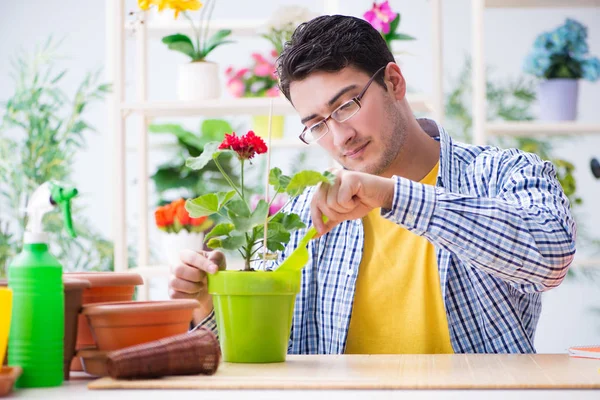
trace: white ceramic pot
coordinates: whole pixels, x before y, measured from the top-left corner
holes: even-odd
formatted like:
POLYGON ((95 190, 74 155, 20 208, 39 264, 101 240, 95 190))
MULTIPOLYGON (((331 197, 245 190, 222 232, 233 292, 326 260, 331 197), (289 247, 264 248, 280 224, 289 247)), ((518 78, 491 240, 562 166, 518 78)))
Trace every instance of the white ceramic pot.
POLYGON ((210 62, 193 62, 191 63, 183 64, 179 66, 178 76, 177 91, 179 100, 188 101, 214 99, 219 98, 221 94, 219 72, 218 64, 210 62))
POLYGON ((164 254, 171 269, 180 262, 180 252, 185 249, 196 251, 201 251, 203 248, 204 233, 198 233, 194 232, 190 233, 184 230, 183 230, 176 234, 163 232, 163 237, 162 241, 164 254))
POLYGON ((540 109, 540 120, 547 121, 570 121, 575 120, 577 116, 578 90, 578 79, 550 79, 539 83, 538 97, 540 109))

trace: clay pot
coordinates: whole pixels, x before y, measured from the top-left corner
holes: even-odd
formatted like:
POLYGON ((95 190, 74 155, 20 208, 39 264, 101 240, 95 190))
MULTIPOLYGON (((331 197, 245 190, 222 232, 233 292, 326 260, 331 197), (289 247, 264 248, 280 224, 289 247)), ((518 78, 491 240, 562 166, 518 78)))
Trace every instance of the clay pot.
MULTIPOLYGON (((135 286, 143 284, 143 279, 140 274, 130 273, 104 272, 67 272, 62 275, 67 279, 87 280, 91 286, 83 291, 82 305, 89 304, 111 302, 131 301, 135 291, 135 286)), ((78 321, 78 327, 76 345, 76 350, 80 350, 87 347, 95 347, 96 345, 89 326, 87 318, 80 314, 78 321)), ((71 371, 84 371, 79 358, 74 357, 71 366, 71 371)))
MULTIPOLYGON (((3 362, 2 360, 2 365, 4 366, 8 364, 8 358, 6 349, 3 349, 6 351, 3 353, 0 350, 0 354, 1 353, 6 355, 4 358, 3 362)), ((7 287, 7 280, 5 279, 0 279, 0 287, 7 287)))
POLYGON ((83 291, 90 287, 90 282, 85 280, 69 279, 63 279, 64 286, 65 312, 64 353, 64 379, 69 381, 70 375, 70 367, 75 351, 75 347, 78 328, 78 320, 82 305, 82 301, 83 291))
POLYGON ((18 366, 10 367, 1 366, 0 369, 0 397, 7 396, 12 390, 15 382, 19 377, 22 373, 22 369, 18 366))
POLYGON ((98 350, 107 351, 117 350, 122 348, 144 343, 187 332, 189 328, 193 310, 199 306, 197 300, 179 300, 136 302, 127 302, 96 304, 84 305, 82 312, 88 319, 96 341, 98 350))
POLYGON ((85 372, 91 375, 98 376, 108 376, 107 363, 107 356, 108 352, 94 349, 83 349, 77 352, 77 357, 80 358, 83 368, 85 372))

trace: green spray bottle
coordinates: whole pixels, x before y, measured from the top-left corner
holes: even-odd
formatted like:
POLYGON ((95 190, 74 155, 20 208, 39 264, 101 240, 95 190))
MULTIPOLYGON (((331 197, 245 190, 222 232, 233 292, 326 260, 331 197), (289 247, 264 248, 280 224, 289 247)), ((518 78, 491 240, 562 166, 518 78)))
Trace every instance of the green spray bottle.
POLYGON ((20 366, 23 372, 16 385, 24 388, 61 386, 63 379, 64 313, 63 268, 59 261, 48 251, 48 236, 43 230, 42 217, 56 206, 61 208, 66 229, 71 237, 76 237, 72 226, 70 201, 77 193, 77 189, 66 187, 56 182, 46 182, 36 189, 27 206, 28 221, 24 238, 23 250, 8 267, 8 285, 13 291, 12 320, 10 330, 8 364, 14 366, 20 366))

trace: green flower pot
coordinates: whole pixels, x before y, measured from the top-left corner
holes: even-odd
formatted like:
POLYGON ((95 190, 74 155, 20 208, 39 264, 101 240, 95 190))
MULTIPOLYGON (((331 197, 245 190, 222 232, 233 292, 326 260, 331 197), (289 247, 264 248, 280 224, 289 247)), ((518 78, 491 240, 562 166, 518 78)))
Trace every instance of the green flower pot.
MULTIPOLYGON (((269 120, 268 115, 261 115, 257 116, 252 116, 252 128, 256 135, 266 139, 268 138, 269 126, 269 120)), ((277 115, 272 117, 271 130, 271 135, 272 139, 282 139, 284 135, 285 117, 277 115)))
POLYGON ((260 271, 220 271, 208 277, 208 289, 213 298, 214 308, 223 358, 224 362, 243 363, 261 363, 284 362, 286 358, 296 295, 300 289, 301 271, 280 272, 260 271))

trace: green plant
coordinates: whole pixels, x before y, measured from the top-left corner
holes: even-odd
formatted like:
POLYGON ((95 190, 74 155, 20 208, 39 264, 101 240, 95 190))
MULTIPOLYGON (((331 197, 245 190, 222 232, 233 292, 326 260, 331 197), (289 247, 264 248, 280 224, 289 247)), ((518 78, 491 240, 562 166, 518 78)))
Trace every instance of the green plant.
POLYGON ((206 145, 202 155, 188 160, 188 166, 194 169, 203 169, 211 160, 216 163, 233 190, 227 192, 211 193, 186 201, 186 207, 191 217, 195 218, 204 216, 219 215, 226 221, 217 225, 204 237, 208 247, 239 251, 245 263, 245 270, 251 270, 251 262, 270 252, 282 251, 291 238, 290 232, 306 227, 297 214, 284 212, 285 206, 273 215, 269 216, 269 208, 281 192, 292 198, 302 193, 307 187, 316 185, 322 182, 333 184, 334 177, 330 172, 321 173, 314 171, 300 171, 291 177, 284 175, 279 168, 270 169, 269 182, 275 193, 268 203, 265 199, 259 200, 254 208, 250 205, 250 197, 244 182, 244 168, 256 155, 266 153, 268 148, 262 139, 250 131, 245 135, 238 137, 234 134, 225 134, 225 139, 221 142, 212 142, 206 145), (218 159, 223 154, 235 154, 240 162, 240 180, 237 184, 221 169, 218 159), (267 234, 263 231, 267 222, 267 234))
POLYGON ((204 61, 211 52, 223 44, 232 43, 232 41, 225 39, 230 35, 232 31, 228 29, 223 29, 218 31, 209 37, 208 34, 211 16, 217 0, 204 0, 204 4, 197 0, 138 0, 139 7, 143 10, 148 10, 151 6, 155 5, 160 13, 165 8, 169 8, 175 11, 175 19, 181 11, 190 24, 194 34, 194 41, 187 35, 179 33, 167 36, 162 39, 162 42, 167 45, 169 49, 180 52, 190 57, 192 62, 197 62, 204 61), (197 10, 200 9, 199 20, 197 24, 191 17, 187 10, 197 10))
MULTIPOLYGON (((498 120, 511 121, 527 121, 535 119, 529 110, 536 98, 532 83, 523 79, 518 79, 511 81, 498 83, 488 80, 486 84, 487 102, 487 120, 492 121, 498 120)), ((557 177, 572 204, 581 204, 582 200, 577 193, 577 183, 574 175, 575 167, 571 162, 554 156, 551 141, 526 137, 500 137, 492 139, 492 143, 504 148, 513 147, 537 154, 543 159, 551 161, 557 169, 557 177)), ((472 92, 471 83, 471 61, 467 59, 454 87, 447 96, 446 105, 447 124, 454 136, 468 142, 472 141, 472 118, 470 102, 472 92)))
MULTIPOLYGON (((186 160, 191 157, 197 157, 201 155, 207 143, 221 139, 224 132, 231 132, 233 129, 227 121, 216 119, 210 119, 202 121, 199 133, 190 132, 177 124, 154 124, 149 126, 149 131, 154 134, 165 134, 173 136, 177 142, 177 147, 172 159, 158 167, 156 171, 151 177, 159 197, 159 205, 170 203, 176 199, 196 197, 206 193, 222 191, 229 187, 227 181, 220 172, 215 163, 211 161, 201 170, 195 170, 186 166, 186 160)), ((232 154, 224 154, 220 159, 221 167, 235 179, 239 179, 232 167, 232 154)))
MULTIPOLYGON (((27 218, 22 211, 31 193, 42 183, 52 179, 68 182, 72 172, 74 156, 85 146, 84 135, 95 130, 83 119, 83 113, 92 102, 101 100, 110 89, 110 85, 97 83, 100 71, 87 74, 71 98, 60 87, 68 70, 55 71, 57 57, 56 52, 59 45, 50 39, 30 57, 20 54, 12 64, 15 89, 13 95, 4 103, 5 107, 0 128, 0 209, 4 210, 0 227, 0 275, 4 274, 4 268, 13 256, 19 252, 27 218)), ((82 216, 80 207, 74 205, 73 218, 79 237, 75 239, 67 239, 63 233, 63 224, 58 213, 48 214, 44 221, 54 253, 68 270, 93 269, 112 269, 112 245, 91 228, 89 222, 82 216)))
POLYGON ((260 35, 269 41, 273 46, 277 54, 278 55, 282 53, 285 43, 291 40, 291 37, 297 26, 304 22, 308 21, 317 15, 304 7, 293 5, 287 6, 279 6, 271 16, 267 24, 267 32, 260 35))

